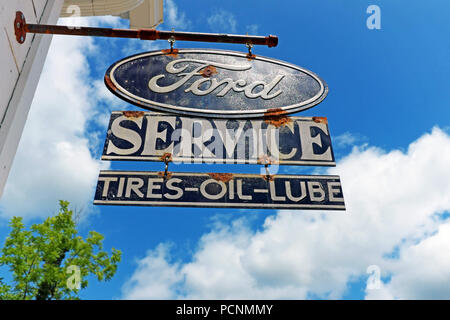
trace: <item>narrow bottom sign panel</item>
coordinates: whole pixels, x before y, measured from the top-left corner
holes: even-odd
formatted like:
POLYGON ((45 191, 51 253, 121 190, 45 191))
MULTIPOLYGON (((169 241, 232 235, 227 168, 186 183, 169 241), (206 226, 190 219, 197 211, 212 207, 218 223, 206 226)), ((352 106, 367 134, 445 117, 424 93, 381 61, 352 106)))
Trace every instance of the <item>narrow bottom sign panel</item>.
POLYGON ((216 173, 189 173, 169 172, 165 177, 163 172, 100 171, 94 203, 98 205, 128 205, 151 206, 210 207, 233 208, 301 209, 315 209, 346 210, 339 176, 289 175, 271 175, 216 173))

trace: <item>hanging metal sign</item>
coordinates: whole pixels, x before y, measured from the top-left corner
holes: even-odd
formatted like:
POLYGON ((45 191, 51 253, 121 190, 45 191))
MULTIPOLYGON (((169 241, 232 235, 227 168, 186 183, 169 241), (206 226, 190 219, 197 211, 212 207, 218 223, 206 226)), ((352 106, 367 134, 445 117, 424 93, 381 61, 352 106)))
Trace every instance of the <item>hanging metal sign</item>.
POLYGON ((339 176, 315 176, 283 175, 269 176, 252 174, 208 173, 179 173, 172 172, 164 176, 164 172, 135 172, 101 171, 99 176, 94 203, 98 205, 130 205, 153 206, 179 206, 202 207, 285 209, 317 209, 346 210, 339 176))
POLYGON ((181 49, 171 51, 166 50, 143 53, 126 58, 115 63, 106 72, 105 83, 111 92, 123 99, 142 108, 185 115, 220 118, 247 118, 294 113, 310 108, 318 104, 327 96, 328 88, 324 81, 312 72, 293 64, 269 58, 231 51, 199 49, 181 49))
POLYGON ((216 119, 194 118, 171 115, 164 115, 147 112, 124 111, 112 113, 101 160, 178 161, 188 163, 236 163, 335 166, 335 160, 326 118, 296 117, 282 117, 245 120, 241 119, 216 119))

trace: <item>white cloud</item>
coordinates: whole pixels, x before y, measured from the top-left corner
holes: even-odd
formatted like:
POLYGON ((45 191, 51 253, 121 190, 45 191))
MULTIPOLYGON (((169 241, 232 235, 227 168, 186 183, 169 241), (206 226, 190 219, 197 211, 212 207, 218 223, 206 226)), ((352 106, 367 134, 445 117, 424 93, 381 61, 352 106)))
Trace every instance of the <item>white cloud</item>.
POLYGON ((129 299, 173 299, 176 295, 175 285, 182 280, 181 276, 178 272, 178 264, 169 264, 167 261, 169 252, 169 247, 166 245, 159 245, 154 251, 150 251, 146 257, 138 262, 139 264, 138 269, 124 288, 125 293, 129 299))
MULTIPOLYGON (((328 170, 328 174, 339 174, 342 180, 347 212, 300 212, 280 211, 277 215, 267 218, 261 231, 253 231, 243 219, 237 219, 230 225, 224 222, 202 237, 191 261, 183 264, 169 262, 166 252, 151 251, 149 256, 166 262, 172 273, 166 280, 178 291, 170 294, 163 290, 161 296, 184 298, 215 299, 306 298, 310 296, 325 298, 340 298, 346 292, 349 282, 367 276, 367 266, 376 265, 380 267, 382 278, 391 280, 381 284, 381 289, 368 291, 367 297, 392 298, 436 297, 450 298, 450 287, 441 284, 450 284, 450 263, 448 254, 450 247, 450 223, 438 215, 450 209, 450 136, 436 127, 432 132, 413 142, 405 153, 395 150, 388 152, 373 147, 362 149, 356 148, 334 168, 328 170), (399 259, 388 258, 397 247, 399 254, 399 259)), ((144 268, 142 264, 133 277, 134 285, 129 283, 123 297, 147 297, 146 291, 140 288, 149 288, 158 277, 151 263, 144 268), (153 271, 152 279, 142 276, 153 271)), ((158 289, 154 286, 151 297, 159 297, 158 289)))
POLYGON ((217 32, 236 33, 237 29, 237 22, 235 16, 231 13, 227 11, 223 10, 221 10, 221 11, 210 16, 207 20, 208 23, 211 29, 215 32, 217 32))
POLYGON ((258 35, 259 25, 257 24, 250 24, 252 25, 247 25, 246 28, 247 29, 246 32, 250 35, 258 35))
POLYGON ((30 111, 7 184, 0 204, 2 216, 20 215, 28 217, 45 216, 53 213, 58 208, 58 199, 69 200, 76 208, 88 208, 92 200, 99 168, 108 166, 107 162, 102 162, 92 156, 90 149, 94 149, 97 140, 89 140, 94 134, 88 130, 88 123, 96 112, 96 105, 98 98, 96 92, 92 89, 87 55, 97 53, 92 38, 76 37, 54 37, 30 111))
POLYGON ((127 105, 125 102, 110 92, 107 88, 102 80, 94 80, 92 84, 98 98, 99 100, 104 101, 103 110, 98 110, 98 114, 95 115, 95 121, 101 125, 102 127, 106 128, 109 122, 110 118, 110 112, 114 110, 125 110, 127 105), (103 112, 106 110, 107 112, 103 112))
POLYGON ((368 139, 365 138, 360 135, 348 132, 343 133, 343 134, 333 137, 333 144, 338 148, 343 148, 349 146, 353 146, 358 143, 360 143, 368 139))
POLYGON ((386 266, 393 274, 391 279, 386 283, 384 283, 380 293, 375 290, 366 290, 368 299, 375 299, 386 298, 385 295, 389 298, 408 299, 450 299, 450 290, 449 286, 450 276, 450 257, 449 253, 450 243, 450 223, 448 222, 440 225, 436 233, 414 245, 404 247, 400 254, 400 259, 386 262, 386 266))
POLYGON ((165 0, 164 2, 165 6, 164 10, 165 14, 165 19, 164 23, 166 26, 170 28, 181 29, 186 30, 184 29, 189 29, 191 25, 191 20, 187 19, 185 13, 179 10, 178 7, 173 0, 165 0))
POLYGON ((379 287, 378 288, 370 289, 366 288, 366 294, 365 299, 368 300, 392 300, 395 298, 394 297, 388 288, 386 288, 385 283, 381 282, 379 287))

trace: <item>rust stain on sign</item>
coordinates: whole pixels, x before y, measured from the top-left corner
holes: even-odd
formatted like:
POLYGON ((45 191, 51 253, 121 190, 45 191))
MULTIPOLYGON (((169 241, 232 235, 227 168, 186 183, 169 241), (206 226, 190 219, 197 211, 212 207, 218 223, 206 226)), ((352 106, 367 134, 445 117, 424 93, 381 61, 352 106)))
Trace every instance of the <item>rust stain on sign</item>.
POLYGON ((327 118, 325 117, 314 117, 312 118, 314 122, 319 123, 328 124, 327 118))
POLYGON ((109 86, 112 90, 117 91, 117 87, 114 85, 109 76, 109 75, 106 74, 104 78, 104 80, 107 86, 109 86))
POLYGON ((212 76, 213 75, 218 73, 216 68, 213 66, 209 65, 198 72, 203 76, 203 77, 208 78, 212 76))
POLYGON ((269 156, 265 155, 263 155, 259 157, 257 161, 258 164, 268 165, 273 164, 277 164, 278 162, 269 156))
POLYGON ((123 111, 123 115, 128 118, 139 118, 144 116, 145 112, 143 111, 123 111))
POLYGON ((218 181, 221 181, 225 183, 228 182, 233 179, 233 174, 231 173, 208 173, 209 176, 214 179, 218 181))
POLYGON ((172 174, 171 172, 169 172, 161 171, 157 173, 158 176, 162 178, 169 179, 171 178, 172 174))
POLYGON ((279 108, 274 108, 276 109, 269 109, 265 112, 264 117, 264 121, 268 124, 270 124, 276 127, 280 127, 284 125, 286 125, 292 122, 292 120, 288 115, 287 117, 286 111, 283 110, 279 108))
POLYGON ((246 56, 249 61, 254 60, 256 57, 256 55, 248 53, 246 56))
POLYGON ((174 58, 178 57, 178 49, 164 49, 162 50, 161 50, 164 54, 170 56, 174 58))
POLYGON ((160 158, 161 161, 166 162, 171 162, 172 160, 172 154, 170 153, 164 153, 160 158))
POLYGON ((271 108, 273 109, 269 109, 264 113, 264 117, 266 117, 281 116, 286 115, 286 111, 280 108, 271 108))

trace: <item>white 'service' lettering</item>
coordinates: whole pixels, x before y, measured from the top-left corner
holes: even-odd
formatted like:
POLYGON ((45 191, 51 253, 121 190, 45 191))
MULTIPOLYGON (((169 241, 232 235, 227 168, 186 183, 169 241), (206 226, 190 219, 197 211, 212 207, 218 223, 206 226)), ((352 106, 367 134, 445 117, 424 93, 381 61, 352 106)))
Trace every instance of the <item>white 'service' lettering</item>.
POLYGON ((291 161, 311 161, 330 162, 334 161, 327 124, 298 119, 279 127, 265 123, 264 120, 244 120, 205 119, 174 116, 152 116, 146 115, 139 118, 128 118, 124 116, 118 116, 111 121, 110 127, 103 155, 119 158, 128 156, 159 159, 164 154, 170 154, 174 162, 183 161, 196 162, 229 163, 233 161, 241 161, 251 163, 258 163, 267 156, 273 163, 291 161), (280 139, 290 139, 289 145, 283 140, 282 144, 280 139))

